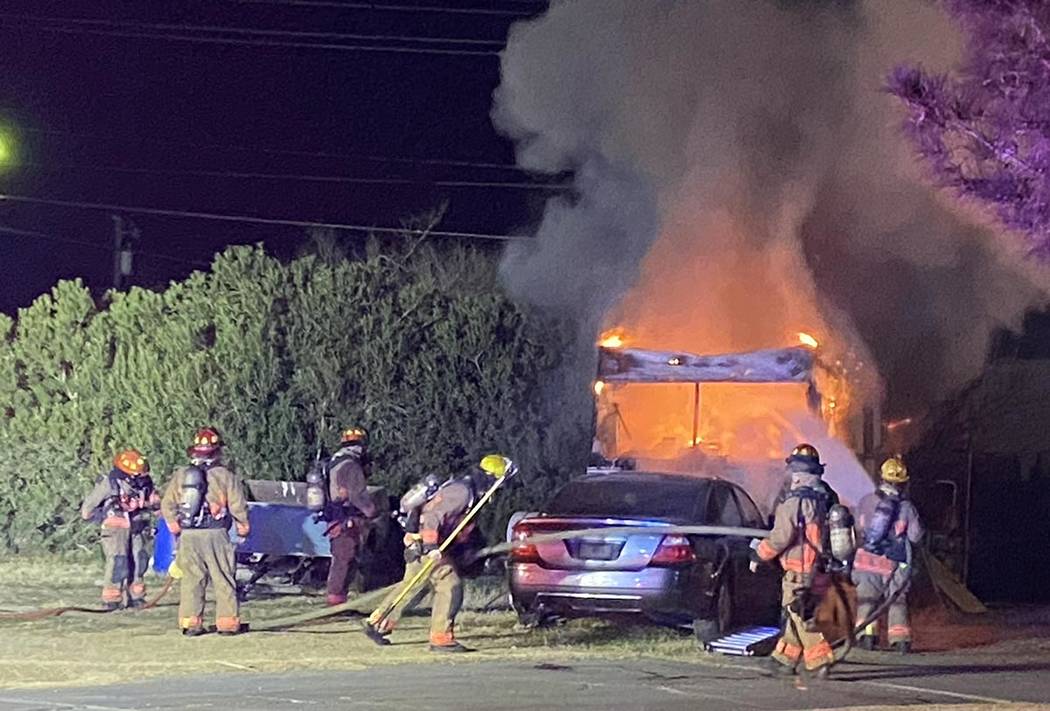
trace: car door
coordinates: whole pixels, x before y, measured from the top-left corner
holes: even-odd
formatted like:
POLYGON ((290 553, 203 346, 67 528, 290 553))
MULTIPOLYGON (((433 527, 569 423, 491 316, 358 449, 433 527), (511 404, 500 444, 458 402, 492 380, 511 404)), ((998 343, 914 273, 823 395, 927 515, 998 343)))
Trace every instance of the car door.
MULTIPOLYGON (((775 565, 759 565, 754 573, 749 572, 745 584, 738 586, 748 589, 740 596, 747 599, 749 604, 749 619, 758 622, 774 622, 779 618, 780 598, 780 567, 775 565)), ((744 527, 763 529, 768 528, 759 509, 749 495, 741 487, 730 485, 740 511, 744 527)))
MULTIPOLYGON (((728 579, 732 581, 733 609, 734 624, 749 621, 748 612, 753 606, 753 601, 750 597, 749 573, 749 539, 738 536, 727 536, 717 540, 729 551, 730 558, 726 565, 728 569, 728 579)), ((725 482, 715 482, 708 499, 707 520, 711 525, 720 526, 739 527, 743 525, 743 520, 731 486, 725 482)))

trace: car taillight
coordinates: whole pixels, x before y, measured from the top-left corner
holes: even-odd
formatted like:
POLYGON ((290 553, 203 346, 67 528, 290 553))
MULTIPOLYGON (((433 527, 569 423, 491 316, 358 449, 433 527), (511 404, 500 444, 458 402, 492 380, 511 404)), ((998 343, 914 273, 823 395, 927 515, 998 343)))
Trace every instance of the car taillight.
POLYGON ((540 558, 539 553, 535 544, 524 542, 532 533, 531 527, 522 522, 514 526, 512 534, 512 546, 509 557, 511 563, 536 563, 540 562, 540 558))
POLYGON ((691 544, 687 537, 679 535, 666 535, 662 540, 650 561, 649 566, 664 567, 682 565, 694 562, 696 557, 691 544))

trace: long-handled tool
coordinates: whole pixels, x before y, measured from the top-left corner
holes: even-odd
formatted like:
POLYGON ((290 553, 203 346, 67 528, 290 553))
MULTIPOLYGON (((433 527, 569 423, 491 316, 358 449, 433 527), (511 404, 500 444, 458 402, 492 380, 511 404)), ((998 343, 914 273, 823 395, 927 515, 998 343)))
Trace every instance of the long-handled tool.
MULTIPOLYGON (((378 627, 408 596, 420 582, 426 580, 441 555, 435 556, 431 554, 426 557, 419 571, 406 582, 398 594, 386 605, 375 610, 369 617, 369 621, 374 627, 378 627)), ((504 483, 513 477, 517 468, 513 468, 495 481, 484 494, 464 516, 459 523, 438 547, 436 550, 438 554, 442 554, 455 542, 457 538, 504 483)))

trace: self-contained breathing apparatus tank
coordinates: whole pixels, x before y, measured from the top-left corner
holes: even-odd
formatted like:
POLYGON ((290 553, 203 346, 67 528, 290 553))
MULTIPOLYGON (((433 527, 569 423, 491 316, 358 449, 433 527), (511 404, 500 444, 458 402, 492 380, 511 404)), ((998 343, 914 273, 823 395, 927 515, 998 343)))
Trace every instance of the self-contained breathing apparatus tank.
POLYGON ((888 496, 879 491, 879 500, 872 517, 864 531, 864 547, 867 551, 878 554, 882 553, 894 522, 898 516, 899 506, 899 501, 896 497, 888 496))
POLYGON ((855 544, 852 515, 847 507, 837 503, 830 508, 827 518, 829 533, 830 551, 833 561, 833 567, 842 570, 848 568, 855 552, 855 544))
POLYGON ((904 562, 907 558, 906 544, 904 539, 896 534, 894 528, 900 513, 901 497, 879 490, 879 500, 871 519, 864 531, 864 549, 873 554, 883 556, 897 562, 904 562))
POLYGON ((397 518, 398 522, 406 532, 414 533, 418 532, 420 512, 424 504, 434 497, 442 483, 440 478, 433 474, 429 474, 405 493, 401 498, 397 518))
POLYGON ((318 460, 306 475, 306 504, 308 509, 315 514, 320 515, 326 510, 329 497, 328 479, 326 475, 324 462, 318 460))
POLYGON ((178 518, 180 526, 184 528, 193 528, 199 526, 204 509, 204 503, 207 486, 206 472, 198 466, 190 466, 184 470, 178 510, 178 518))

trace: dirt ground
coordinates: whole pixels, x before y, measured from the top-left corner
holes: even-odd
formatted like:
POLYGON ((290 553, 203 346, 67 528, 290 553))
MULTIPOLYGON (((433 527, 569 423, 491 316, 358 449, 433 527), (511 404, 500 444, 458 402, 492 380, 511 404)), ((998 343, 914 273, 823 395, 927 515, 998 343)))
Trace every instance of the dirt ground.
MULTIPOLYGON (((380 665, 433 662, 437 656, 427 650, 427 617, 425 613, 406 617, 389 647, 378 648, 358 632, 359 616, 345 616, 287 632, 255 632, 236 637, 182 637, 176 627, 177 585, 155 609, 95 615, 76 613, 34 621, 0 620, 0 688, 110 684, 163 676, 194 675, 240 670, 262 672, 359 670, 380 665)), ((645 658, 682 661, 701 658, 717 666, 722 658, 698 650, 690 635, 658 627, 586 620, 541 630, 522 630, 509 610, 480 611, 486 601, 500 600, 498 584, 472 585, 457 626, 460 640, 479 651, 463 660, 556 661, 645 658)), ((1045 657, 1050 651, 1050 607, 995 610, 981 617, 966 617, 941 610, 924 610, 914 616, 918 651, 1028 654, 1045 657)), ((69 605, 98 606, 101 566, 91 560, 9 559, 0 563, 0 610, 11 612, 69 605)), ((322 598, 284 595, 252 600, 243 607, 242 618, 250 625, 322 608, 322 598)), ((150 582, 150 598, 160 589, 160 579, 150 582)))

